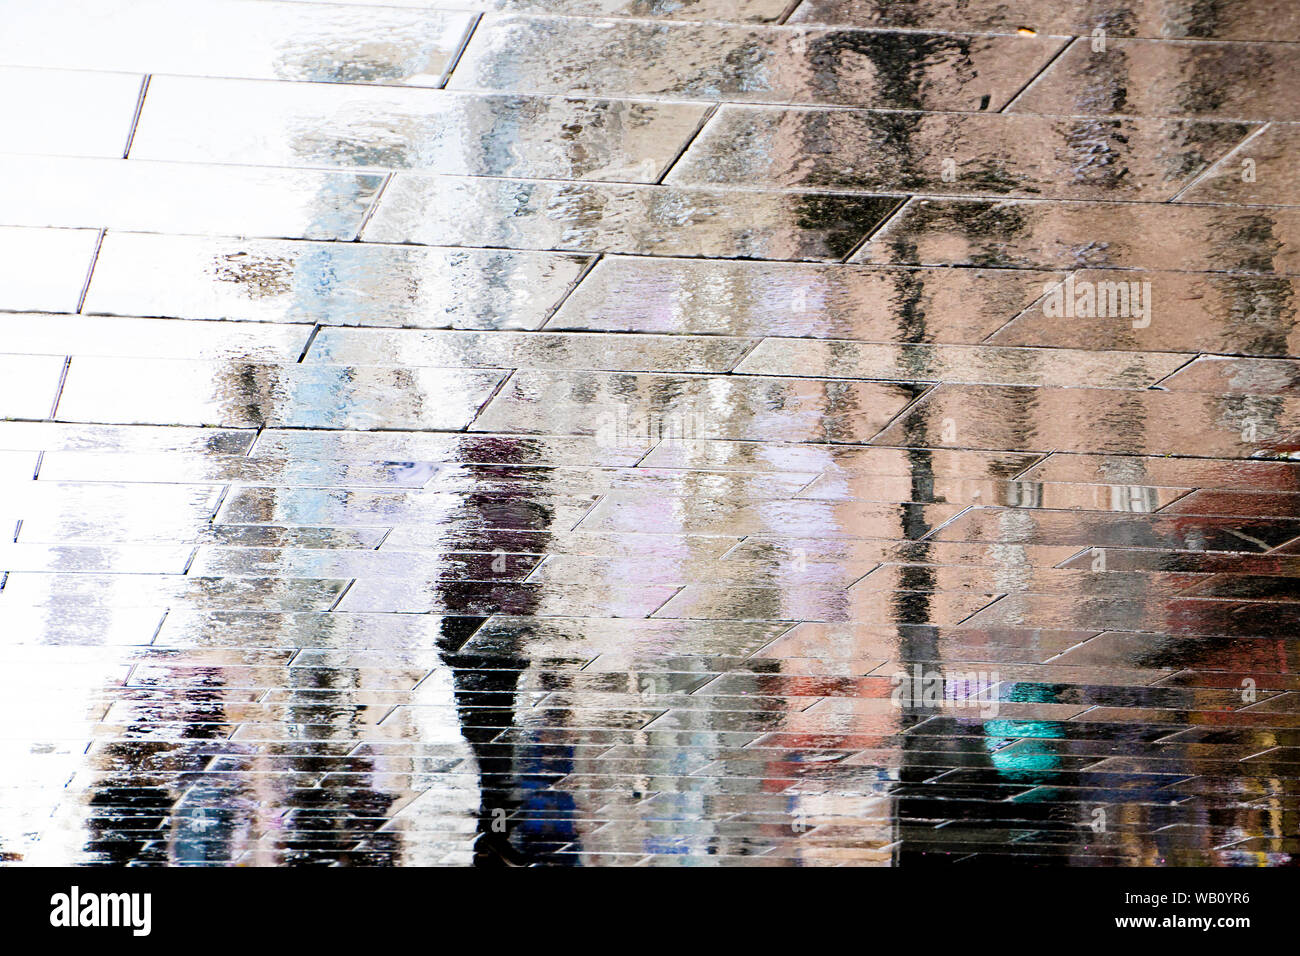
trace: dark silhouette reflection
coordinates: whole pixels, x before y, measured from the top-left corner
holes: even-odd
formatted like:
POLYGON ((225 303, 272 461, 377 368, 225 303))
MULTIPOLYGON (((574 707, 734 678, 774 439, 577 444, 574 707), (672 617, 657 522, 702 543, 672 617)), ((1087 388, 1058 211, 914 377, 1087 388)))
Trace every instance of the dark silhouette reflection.
POLYGON ((230 839, 235 823, 230 807, 239 803, 242 787, 206 773, 219 751, 211 742, 222 740, 232 729, 225 713, 224 681, 218 668, 181 666, 164 668, 165 680, 155 682, 156 689, 144 688, 125 694, 122 703, 134 713, 120 740, 105 747, 93 760, 101 774, 85 800, 86 861, 120 865, 131 863, 205 864, 230 862, 232 854, 230 839))
MULTIPOLYGON (((533 559, 513 551, 511 530, 549 527, 553 514, 542 498, 547 481, 537 473, 505 493, 472 490, 464 495, 459 510, 471 527, 484 527, 486 542, 494 548, 485 581, 439 582, 435 591, 447 614, 440 626, 438 645, 452 676, 460 728, 477 761, 480 799, 473 862, 477 867, 526 866, 545 860, 552 865, 578 862, 577 853, 548 855, 551 851, 577 841, 571 796, 548 786, 572 769, 572 754, 563 747, 548 747, 517 726, 517 712, 521 705, 520 679, 531 663, 526 650, 527 625, 513 625, 505 637, 494 642, 491 653, 480 653, 469 646, 486 619, 460 614, 481 605, 485 592, 501 611, 515 617, 528 617, 538 606, 533 592, 491 579, 494 572, 506 580, 533 559)), ((464 450, 468 461, 520 463, 533 459, 533 445, 527 439, 486 437, 470 439, 464 450)), ((545 553, 548 534, 529 535, 529 551, 545 553)), ((488 468, 480 474, 486 481, 498 476, 488 468)), ((499 475, 509 478, 511 470, 504 468, 499 475)))
POLYGON ((874 76, 874 83, 889 100, 871 105, 903 110, 934 108, 926 88, 932 78, 927 74, 934 61, 948 61, 952 74, 947 80, 965 86, 978 75, 970 58, 974 38, 948 35, 885 34, 850 31, 832 31, 809 36, 806 62, 809 75, 808 88, 829 102, 851 102, 864 73, 847 65, 865 60, 871 67, 864 75, 874 76))

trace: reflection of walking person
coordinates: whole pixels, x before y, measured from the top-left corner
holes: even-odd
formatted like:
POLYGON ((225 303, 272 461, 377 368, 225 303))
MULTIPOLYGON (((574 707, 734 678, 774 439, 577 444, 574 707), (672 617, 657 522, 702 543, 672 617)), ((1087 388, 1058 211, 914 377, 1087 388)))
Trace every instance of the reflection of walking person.
MULTIPOLYGON (((571 771, 570 750, 533 740, 529 729, 517 723, 521 679, 532 664, 526 653, 527 618, 536 608, 536 586, 519 583, 546 548, 553 513, 542 495, 547 480, 534 470, 526 477, 515 477, 509 468, 492 467, 524 463, 532 458, 530 440, 484 436, 468 439, 462 447, 466 472, 495 483, 506 475, 506 490, 485 489, 464 494, 447 527, 434 531, 453 541, 467 534, 480 535, 471 547, 482 560, 470 580, 439 582, 436 592, 444 614, 438 644, 445 664, 451 668, 457 710, 462 732, 477 761, 480 799, 474 857, 476 866, 526 866, 577 838, 572 819, 572 800, 549 785, 571 771), (500 614, 492 623, 492 642, 475 640, 490 614, 500 614)), ((577 862, 578 854, 554 854, 547 857, 549 865, 577 862)), ((552 721, 558 711, 548 710, 552 721)))

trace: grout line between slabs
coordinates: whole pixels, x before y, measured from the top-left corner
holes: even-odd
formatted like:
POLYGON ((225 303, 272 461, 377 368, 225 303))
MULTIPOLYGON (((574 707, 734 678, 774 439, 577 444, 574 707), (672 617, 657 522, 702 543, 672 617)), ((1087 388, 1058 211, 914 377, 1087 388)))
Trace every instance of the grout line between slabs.
POLYGON ((1217 160, 1209 164, 1199 173, 1194 176, 1165 202, 1176 203, 1187 192, 1206 180, 1213 178, 1215 171, 1226 165, 1232 157, 1254 140, 1259 137, 1273 126, 1273 122, 1264 122, 1252 131, 1239 143, 1217 160))
POLYGON ((705 110, 695 128, 675 155, 671 158, 658 176, 654 181, 654 185, 663 185, 667 177, 673 169, 685 156, 718 112, 722 104, 712 103, 705 110))
MULTIPOLYGON (((600 262, 604 260, 606 253, 600 252, 593 255, 586 253, 589 257, 577 276, 573 279, 538 327, 537 331, 549 330, 550 323, 556 318, 569 300, 578 290, 579 286, 590 276, 600 262)), ((596 334, 601 334, 604 330, 592 331, 596 334)))
POLYGON ((123 160, 128 158, 134 141, 153 74, 144 74, 138 94, 135 108, 122 154, 123 160))
POLYGON ((1043 65, 996 113, 1001 114, 1007 113, 1014 104, 1031 88, 1050 71, 1051 67, 1080 39, 1073 36, 1065 40, 1063 44, 1043 65))
POLYGON ((450 82, 456 68, 460 63, 484 15, 482 12, 478 12, 474 17, 449 61, 440 79, 438 89, 445 90, 450 82))

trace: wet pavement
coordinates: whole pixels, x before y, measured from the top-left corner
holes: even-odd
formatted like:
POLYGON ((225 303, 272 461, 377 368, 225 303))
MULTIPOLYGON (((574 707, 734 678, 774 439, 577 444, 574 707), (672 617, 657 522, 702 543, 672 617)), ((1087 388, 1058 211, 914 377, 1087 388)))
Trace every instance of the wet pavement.
POLYGON ((1276 865, 1300 860, 1300 279, 1300 8, 1287 0, 1003 4, 989 0, 203 0, 181 6, 164 0, 0 0, 0 861, 12 864, 341 865, 1276 865))

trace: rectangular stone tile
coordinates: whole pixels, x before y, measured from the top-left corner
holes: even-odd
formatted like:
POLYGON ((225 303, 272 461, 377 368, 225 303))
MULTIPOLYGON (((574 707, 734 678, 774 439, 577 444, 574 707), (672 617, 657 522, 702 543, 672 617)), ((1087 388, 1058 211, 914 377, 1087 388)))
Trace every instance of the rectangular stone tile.
POLYGON ((80 646, 147 645, 158 630, 164 615, 164 608, 111 609, 63 607, 21 607, 0 603, 0 642, 7 648, 18 646, 80 646))
POLYGON ((1300 487, 1300 464, 1283 461, 1248 461, 1193 458, 1107 456, 1063 453, 1052 455, 1027 470, 1022 477, 1027 481, 1101 482, 1105 483, 1149 485, 1185 485, 1218 489, 1267 490, 1287 491, 1300 487))
POLYGON ((604 496, 581 523, 584 531, 635 531, 657 526, 669 529, 682 526, 696 533, 769 534, 831 538, 908 538, 912 527, 919 526, 922 534, 961 512, 960 506, 938 504, 917 506, 909 516, 892 504, 869 502, 831 502, 776 499, 762 502, 701 498, 672 498, 641 493, 615 492, 604 496))
POLYGON ((570 529, 595 503, 596 498, 539 494, 522 501, 505 495, 477 502, 462 495, 403 490, 396 491, 245 487, 232 490, 215 518, 218 524, 325 525, 391 526, 399 522, 444 527, 448 529, 514 528, 527 530, 570 529))
POLYGON ((1300 72, 1288 47, 1272 42, 1256 43, 1126 39, 1106 39, 1104 50, 1094 50, 1091 36, 1078 37, 1044 74, 1009 107, 1012 113, 1096 114, 1115 113, 1142 116, 1214 116, 1233 119, 1300 120, 1300 104, 1294 94, 1300 72))
POLYGON ((636 620, 603 617, 538 619, 502 616, 488 620, 462 649, 463 653, 515 653, 522 651, 540 658, 556 658, 621 657, 630 648, 640 648, 645 656, 653 655, 663 660, 691 656, 748 655, 762 647, 787 628, 781 625, 762 622, 720 622, 716 624, 699 624, 687 621, 636 620))
POLYGON ((1237 516, 1229 517, 1134 514, 1118 519, 1114 516, 1076 511, 1030 511, 1014 514, 1015 521, 1007 521, 1008 512, 983 507, 971 509, 933 534, 934 540, 1059 545, 1100 548, 1157 548, 1192 551, 1263 552, 1295 536, 1299 524, 1290 520, 1244 520, 1237 516))
POLYGON ((294 0, 294 2, 321 2, 406 7, 410 6, 443 9, 541 13, 578 17, 628 17, 639 19, 752 21, 759 22, 776 21, 789 8, 789 0, 673 0, 668 4, 656 2, 648 5, 642 0, 294 0))
POLYGON ((76 312, 88 276, 98 237, 96 230, 80 229, 13 228, 0 226, 0 258, 7 264, 0 276, 0 310, 45 310, 59 312, 76 312))
POLYGON ((940 385, 875 440, 880 445, 934 444, 967 447, 1022 447, 1103 453, 1164 455, 1199 454, 1222 458, 1250 458, 1258 451, 1286 446, 1300 425, 1300 407, 1290 400, 1251 394, 1240 397, 1153 391, 1131 393, 1105 389, 1041 389, 1037 392, 991 386, 940 385), (1021 415, 1010 412, 1012 406, 1021 408, 1021 415), (1032 398, 1025 406, 1014 404, 1032 398))
POLYGON ((666 182, 679 185, 727 185, 1041 198, 1160 201, 1169 199, 1257 128, 1243 123, 1048 117, 1008 114, 957 114, 723 106, 673 168, 666 182))
POLYGON ((753 340, 708 336, 612 335, 602 334, 496 331, 484 333, 455 331, 433 332, 409 330, 325 329, 315 339, 304 361, 335 364, 552 369, 687 372, 729 372, 753 344, 753 340))
POLYGON ((847 477, 839 475, 825 475, 806 485, 797 497, 825 500, 875 500, 940 502, 975 505, 982 504, 1014 507, 1139 512, 1156 511, 1188 492, 1189 488, 1163 488, 1130 484, 1114 485, 1027 482, 1023 481, 1002 482, 978 480, 904 476, 847 477))
POLYGON ((313 644, 318 648, 346 647, 361 655, 363 647, 380 647, 397 656, 402 648, 415 647, 435 648, 441 620, 435 617, 395 615, 352 615, 317 612, 276 612, 255 610, 207 611, 191 608, 177 608, 170 612, 158 631, 154 647, 186 649, 233 646, 291 647, 295 649, 313 644))
MULTIPOLYGON (((852 593, 834 589, 805 587, 786 591, 780 588, 728 588, 702 584, 691 584, 655 613, 655 618, 672 618, 798 620, 826 620, 830 622, 851 622, 855 620, 869 620, 873 623, 930 623, 941 627, 952 626, 993 600, 993 594, 921 594, 913 592, 874 592, 852 593)), ((892 708, 887 696, 883 702, 884 709, 892 708)))
POLYGON ((427 526, 398 524, 383 542, 383 548, 418 550, 463 550, 483 552, 506 551, 507 565, 514 560, 513 553, 538 554, 569 554, 642 559, 680 557, 687 555, 720 557, 742 540, 738 535, 711 535, 671 532, 609 532, 563 531, 555 528, 542 532, 519 530, 485 532, 471 528, 445 528, 438 536, 431 536, 427 526))
POLYGON ((10 574, 3 595, 3 601, 25 606, 61 605, 76 606, 143 607, 178 602, 197 607, 255 607, 289 610, 327 610, 343 591, 346 581, 284 581, 265 579, 192 578, 162 575, 110 575, 15 572, 10 574))
POLYGON ((306 344, 312 327, 304 324, 276 326, 236 322, 203 322, 179 320, 21 313, 0 315, 0 341, 7 352, 21 354, 178 358, 231 359, 296 362, 306 344))
POLYGON ((911 566, 885 563, 848 588, 852 594, 871 592, 904 590, 993 594, 1018 593, 1069 595, 1077 593, 1101 597, 1109 593, 1120 599, 1145 598, 1157 601, 1189 590, 1201 580, 1197 575, 1182 573, 1143 573, 1106 570, 1046 568, 1027 569, 975 568, 960 566, 911 566))
POLYGON ((1018 625, 1032 619, 1036 625, 1052 627, 1095 627, 1099 629, 1162 631, 1173 633, 1237 636, 1269 635, 1281 627, 1293 627, 1300 617, 1294 605, 1265 605, 1243 606, 1229 600, 1205 600, 1183 599, 1149 602, 1139 599, 1120 600, 1112 596, 1097 598, 1083 594, 1069 601, 1050 596, 1009 595, 969 619, 971 626, 1018 625))
POLYGON ((765 338, 737 365, 736 373, 756 375, 775 374, 874 380, 1112 388, 1143 388, 1154 384, 1185 364, 1188 355, 1060 349, 1020 349, 991 346, 868 345, 853 342, 780 338, 765 338))
POLYGON ((375 431, 370 433, 267 429, 261 435, 249 455, 277 459, 309 458, 322 460, 369 461, 407 460, 456 465, 486 464, 603 466, 634 465, 645 454, 645 446, 619 446, 601 442, 590 436, 551 436, 475 434, 441 434, 375 431))
POLYGON ((830 193, 745 192, 639 185, 617 185, 450 177, 397 172, 365 230, 366 241, 657 255, 800 260, 833 260, 843 258, 896 207, 897 199, 830 193))
POLYGON ((1133 204, 913 199, 855 255, 855 261, 1019 268, 1110 268, 1295 274, 1300 267, 1296 252, 1300 237, 1300 216, 1288 208, 1133 204))
POLYGON ((166 0, 140 0, 108 7, 83 0, 51 0, 40 5, 13 10, 6 37, 0 41, 0 61, 17 65, 349 83, 437 86, 471 23, 470 14, 384 7, 217 0, 181 7, 166 0))
MULTIPOLYGON (((689 555, 682 558, 652 557, 630 561, 619 570, 642 582, 680 586, 698 583, 741 585, 781 582, 791 577, 787 568, 774 561, 732 559, 718 560, 710 557, 689 555)), ((552 555, 545 558, 528 577, 529 583, 548 584, 576 584, 597 578, 610 570, 609 558, 602 556, 552 555)), ((873 562, 817 562, 815 554, 796 578, 801 584, 846 587, 875 567, 873 562)))
POLYGON ((964 37, 952 35, 772 27, 576 20, 489 14, 481 21, 448 86, 452 87, 790 103, 819 103, 905 109, 1001 109, 1061 46, 1063 37, 964 37))
POLYGON ((1300 382, 1300 363, 1294 360, 1239 358, 1216 356, 1201 356, 1161 383, 1161 387, 1174 391, 1206 392, 1219 395, 1236 394, 1274 395, 1290 393, 1300 382))
POLYGON ((977 479, 1014 477, 1039 459, 1039 455, 1013 452, 997 453, 961 449, 893 448, 864 446, 770 443, 692 439, 669 437, 657 444, 641 463, 644 467, 683 468, 752 471, 828 472, 829 476, 843 480, 859 476, 911 477, 922 469, 927 475, 977 479))
POLYGON ((50 417, 54 401, 57 397, 64 361, 61 356, 33 355, 0 355, 0 417, 18 419, 45 419, 50 417))
POLYGON ((184 232, 352 240, 383 179, 379 175, 195 165, 92 158, 0 156, 0 219, 13 226, 94 227, 159 232, 184 232))
POLYGON ((521 581, 527 577, 538 559, 514 562, 502 572, 494 569, 494 555, 446 554, 371 550, 279 549, 199 547, 188 572, 194 576, 299 578, 416 577, 434 580, 521 581))
MULTIPOLYGON (((59 482, 38 480, 23 482, 9 487, 0 506, 6 513, 24 519, 24 532, 28 531, 28 523, 40 518, 73 519, 89 528, 111 516, 117 522, 141 521, 151 517, 161 524, 168 515, 193 521, 196 527, 206 523, 219 501, 218 490, 204 487, 155 483, 59 482)), ((23 535, 24 542, 32 539, 23 535)))
POLYGON ((618 489, 678 496, 712 496, 738 498, 787 498, 795 495, 816 477, 810 474, 771 473, 767 474, 663 470, 646 468, 611 469, 567 466, 553 467, 471 466, 443 468, 422 484, 424 489, 463 494, 495 493, 527 495, 542 491, 567 494, 604 494, 618 489))
POLYGON ((1300 489, 1292 493, 1277 493, 1230 491, 1195 491, 1164 509, 1161 513, 1204 515, 1238 515, 1254 517, 1278 517, 1295 518, 1300 517, 1300 489))
POLYGON ((397 611, 421 613, 446 609, 483 616, 495 614, 524 614, 542 617, 593 613, 608 617, 645 617, 664 602, 677 589, 670 587, 636 587, 589 584, 564 588, 553 586, 541 588, 520 584, 492 584, 442 585, 415 580, 395 581, 359 579, 339 603, 339 612, 397 611))
POLYGON ((956 29, 977 32, 1014 33, 1022 29, 1043 33, 1086 36, 1101 27, 1109 37, 1148 37, 1277 40, 1300 41, 1300 18, 1286 0, 1221 0, 1204 6, 1131 4, 1122 0, 1086 0, 1065 5, 1051 0, 1027 0, 1011 10, 1000 0, 803 0, 789 19, 791 23, 833 24, 891 29, 956 29))
MULTIPOLYGON (((906 625, 896 628, 875 624, 833 624, 813 622, 799 624, 758 652, 756 658, 769 659, 820 658, 826 660, 867 660, 882 659, 896 663, 917 660, 954 661, 1040 662, 1055 658, 1064 651, 1090 638, 1096 632, 1009 629, 984 631, 966 627, 941 629, 923 625, 906 625)), ((893 668, 886 666, 880 671, 890 674, 893 668)))
POLYGON ((60 420, 124 423, 257 426, 266 424, 321 428, 465 428, 504 377, 504 372, 445 369, 395 369, 160 360, 106 359, 87 357, 72 360, 57 415, 60 420), (142 383, 148 387, 123 388, 129 382, 142 383))
POLYGON ((1225 554, 1108 548, 1101 555, 1101 549, 1086 549, 1058 566, 1065 568, 1089 568, 1101 558, 1107 570, 1128 571, 1157 571, 1180 572, 1209 575, 1225 572, 1234 572, 1259 578, 1269 576, 1293 577, 1300 576, 1300 556, 1283 554, 1225 554))
POLYGON ((106 235, 87 297, 86 312, 348 325, 474 328, 538 328, 582 271, 585 258, 532 252, 437 249, 371 245, 113 233, 106 235))
POLYGON ((655 182, 694 133, 704 115, 706 104, 666 103, 482 94, 388 88, 154 77, 131 148, 131 158, 191 162, 216 162, 274 166, 314 166, 429 170, 448 174, 655 182))
POLYGON ((144 76, 135 74, 0 67, 0 128, 5 129, 4 152, 122 158, 125 152, 144 76))
POLYGON ((614 447, 645 446, 652 439, 672 437, 757 439, 800 442, 833 439, 864 442, 911 400, 908 387, 883 384, 728 376, 675 376, 644 373, 552 372, 521 370, 515 373, 476 419, 472 430, 554 434, 571 433, 593 435, 614 447))
MULTIPOLYGON (((1300 592, 1293 580, 1277 575, 1259 577, 1243 574, 1223 574, 1210 577, 1198 576, 1200 583, 1189 586, 1183 593, 1187 596, 1227 599, 1288 605, 1295 603, 1300 592)), ((1285 510, 1280 508, 1271 508, 1268 510, 1285 510)))
POLYGON ((979 342, 1031 305, 1054 273, 1012 273, 1004 270, 894 269, 841 265, 659 259, 608 256, 600 260, 546 325, 547 329, 821 337, 874 341, 979 342))
POLYGON ((1045 282, 1041 289, 1049 294, 988 338, 989 344, 1183 352, 1197 351, 1280 357, 1300 353, 1300 324, 1297 320, 1294 280, 1280 276, 1200 275, 1182 272, 1118 272, 1114 270, 1081 270, 1072 274, 1072 283, 1054 294, 1045 282), (1077 305, 1072 316, 1057 315, 1068 301, 1077 305), (1104 298, 1106 305, 1101 310, 1094 306, 1104 298), (1094 308, 1085 307, 1091 295, 1094 308))
POLYGON ((49 521, 24 521, 21 537, 22 542, 57 543, 64 542, 89 543, 105 541, 154 545, 184 542, 193 546, 208 545, 235 547, 251 547, 343 549, 377 548, 391 529, 384 527, 327 528, 318 526, 289 527, 269 525, 212 525, 209 520, 220 504, 218 492, 208 504, 202 518, 147 523, 99 519, 102 527, 91 521, 77 523, 69 520, 49 521))
POLYGON ((151 481, 206 484, 240 483, 272 485, 280 487, 307 486, 337 487, 422 487, 436 471, 436 466, 427 462, 357 462, 301 459, 250 458, 238 455, 133 452, 129 453, 56 451, 43 454, 40 465, 41 477, 51 480, 151 481))
POLYGON ((529 494, 545 489, 553 493, 576 494, 604 494, 621 490, 687 497, 699 496, 738 498, 790 498, 816 476, 779 473, 756 475, 734 472, 675 471, 654 468, 518 468, 488 466, 469 470, 448 470, 439 472, 424 488, 464 494, 480 493, 529 494))
MULTIPOLYGON (((162 504, 140 504, 135 497, 124 497, 131 509, 124 511, 115 510, 112 502, 117 496, 105 495, 91 499, 84 495, 65 495, 63 501, 51 500, 40 502, 40 507, 26 506, 21 509, 6 506, 2 519, 6 526, 12 526, 14 518, 23 520, 19 542, 38 544, 99 544, 103 543, 160 545, 174 544, 202 534, 216 502, 197 504, 187 502, 173 503, 167 495, 162 496, 162 504)), ((139 485, 143 491, 155 490, 162 486, 139 485)))
POLYGON ((1259 396, 1226 397, 1184 392, 1043 388, 1035 392, 1015 387, 940 385, 873 441, 885 445, 930 444, 977 448, 1039 448, 1046 450, 1160 455, 1181 454, 1249 458, 1261 450, 1286 446, 1300 425, 1300 406, 1293 399, 1259 396))
POLYGON ((243 455, 249 451, 256 434, 253 430, 147 426, 103 425, 50 422, 0 422, 0 449, 51 451, 112 452, 127 454, 135 452, 150 453, 182 453, 224 455, 243 455))
POLYGON ((1080 552, 1077 546, 1047 546, 973 542, 943 542, 928 538, 921 540, 904 540, 804 537, 765 534, 749 536, 726 553, 726 561, 761 560, 791 568, 806 565, 811 561, 836 562, 851 565, 890 562, 933 566, 956 565, 975 567, 996 567, 1010 572, 1039 567, 1054 567, 1080 552))
POLYGON ((183 574, 193 550, 187 546, 120 545, 114 546, 60 545, 0 542, 0 567, 7 571, 89 572, 133 574, 183 574))

